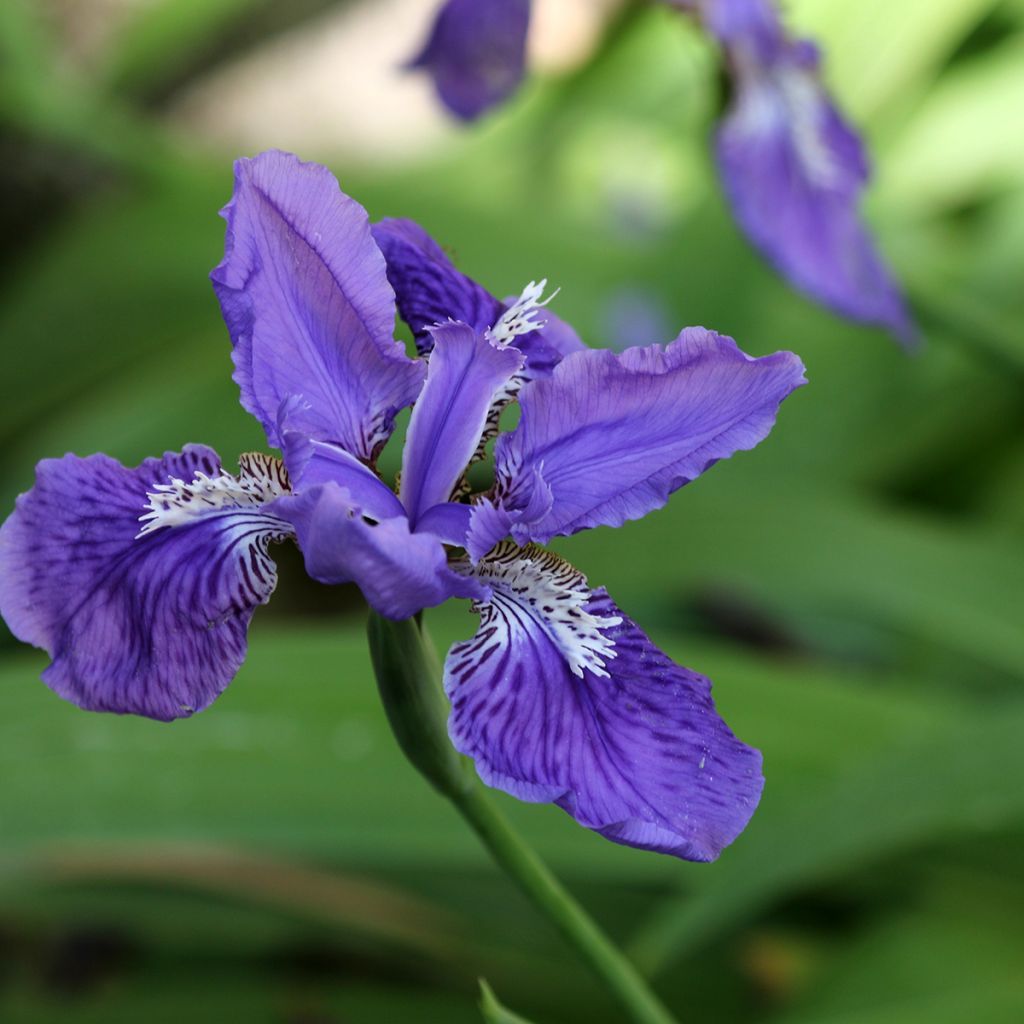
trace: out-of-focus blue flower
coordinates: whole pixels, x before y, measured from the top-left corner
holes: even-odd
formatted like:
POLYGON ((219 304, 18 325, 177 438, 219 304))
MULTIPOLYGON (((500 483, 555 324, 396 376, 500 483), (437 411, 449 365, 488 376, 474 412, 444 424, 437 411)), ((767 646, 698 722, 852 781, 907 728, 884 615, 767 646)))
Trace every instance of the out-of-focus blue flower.
MULTIPOLYGON (((886 329, 908 346, 916 340, 916 332, 900 291, 859 215, 860 199, 869 178, 869 163, 858 135, 843 118, 819 78, 819 53, 811 41, 790 39, 771 0, 663 0, 695 18, 721 46, 732 85, 732 98, 717 130, 716 149, 719 172, 735 218, 751 241, 793 286, 844 317, 886 329)), ((427 49, 415 64, 431 69, 445 104, 460 117, 473 118, 509 96, 522 76, 528 4, 449 0, 439 15, 427 49), (485 66, 500 89, 492 88, 485 66), (493 41, 504 33, 504 46, 493 41)))
POLYGON ((411 69, 422 69, 429 73, 443 103, 451 113, 463 120, 471 120, 510 97, 520 85, 524 74, 526 38, 530 14, 530 0, 447 0, 439 11, 423 50, 406 65, 411 69))
POLYGON ((226 473, 214 451, 196 444, 128 469, 104 455, 46 460, 0 531, 0 611, 18 638, 47 650, 53 660, 43 678, 58 694, 85 708, 174 720, 205 708, 221 693, 244 659, 249 621, 276 585, 270 543, 297 540, 309 574, 325 583, 355 582, 378 613, 399 620, 452 597, 471 597, 481 622, 474 638, 453 647, 445 664, 452 741, 476 763, 483 780, 524 800, 556 802, 584 825, 618 842, 702 861, 714 858, 746 825, 761 792, 760 754, 737 740, 714 709, 709 680, 671 662, 613 602, 572 566, 538 546, 555 537, 642 517, 721 458, 754 446, 769 433, 781 401, 804 381, 802 364, 791 353, 749 358, 728 337, 690 327, 671 343, 612 352, 591 350, 544 308, 542 285, 532 284, 514 301, 501 302, 456 270, 425 231, 407 220, 375 225, 324 168, 275 151, 237 163, 223 260, 211 275, 231 338, 241 399, 283 456, 244 455, 238 475, 226 473), (465 472, 497 431, 501 409, 515 399, 521 408, 519 423, 495 443, 495 485, 485 494, 471 495, 465 472), (375 462, 401 408, 412 405, 397 494, 379 476, 375 462), (416 335, 423 356, 410 359, 393 336, 396 305, 416 335))
POLYGON ((770 0, 693 0, 676 4, 692 11, 723 48, 732 84, 732 99, 717 131, 716 149, 720 176, 735 217, 751 241, 794 286, 845 317, 887 329, 903 343, 912 344, 917 337, 898 286, 882 260, 859 214, 860 199, 869 177, 869 164, 860 138, 840 114, 819 78, 819 51, 809 40, 794 40, 787 36, 770 0))

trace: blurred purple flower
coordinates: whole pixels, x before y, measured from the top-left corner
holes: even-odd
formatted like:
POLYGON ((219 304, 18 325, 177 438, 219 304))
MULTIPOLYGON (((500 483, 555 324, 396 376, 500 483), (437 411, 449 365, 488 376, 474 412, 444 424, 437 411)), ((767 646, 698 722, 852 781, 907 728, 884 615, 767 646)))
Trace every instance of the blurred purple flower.
MULTIPOLYGON (((819 79, 819 55, 813 43, 788 37, 771 0, 662 0, 695 17, 723 49, 734 95, 717 131, 717 161, 724 188, 734 216, 749 239, 793 286, 846 318, 887 329, 904 344, 912 345, 918 337, 899 289, 859 216, 860 199, 869 177, 868 161, 859 137, 843 118, 819 79)), ((441 10, 426 50, 414 64, 431 68, 445 104, 459 116, 469 120, 509 96, 522 78, 528 3, 505 4, 500 0, 450 0, 441 10)))
POLYGON ((803 381, 801 362, 789 352, 751 359, 729 338, 691 327, 671 343, 616 352, 591 350, 543 308, 542 285, 529 285, 515 302, 500 302, 456 270, 424 231, 409 221, 385 221, 375 227, 325 168, 274 151, 237 163, 223 260, 211 275, 230 335, 241 399, 283 456, 244 455, 237 476, 225 472, 215 452, 197 444, 129 469, 103 454, 42 461, 35 482, 0 530, 0 611, 16 635, 51 654, 43 678, 58 694, 85 708, 174 720, 205 708, 221 693, 244 659, 249 620, 277 582, 270 543, 295 539, 311 576, 326 583, 355 582, 378 613, 397 620, 452 597, 470 597, 481 621, 475 637, 452 648, 445 665, 452 741, 476 763, 483 780, 524 800, 555 802, 582 824, 615 841, 697 860, 710 860, 745 827, 761 792, 760 754, 737 740, 714 709, 708 680, 668 660, 615 604, 572 566, 537 546, 555 537, 642 517, 721 458, 755 446, 771 430, 780 402, 803 381), (465 475, 505 405, 517 395, 522 417, 495 445, 495 487, 471 498, 465 475), (380 477, 374 464, 400 409, 413 404, 397 495, 380 477), (393 337, 396 294, 425 357, 409 358, 393 337))
POLYGON ((448 110, 462 120, 473 120, 492 107, 508 99, 518 88, 524 75, 526 38, 530 14, 530 0, 446 0, 436 18, 423 50, 406 66, 411 69, 423 69, 430 75, 440 98, 448 110))

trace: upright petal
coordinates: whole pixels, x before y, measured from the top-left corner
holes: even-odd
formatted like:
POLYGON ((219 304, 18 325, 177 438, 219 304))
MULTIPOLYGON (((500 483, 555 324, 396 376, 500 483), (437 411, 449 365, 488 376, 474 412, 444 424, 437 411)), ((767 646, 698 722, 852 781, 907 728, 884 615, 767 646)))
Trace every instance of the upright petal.
POLYGON ((520 392, 521 420, 514 431, 499 438, 495 455, 499 502, 503 508, 525 510, 512 516, 518 524, 513 537, 540 542, 596 525, 620 525, 665 504, 669 495, 719 460, 756 445, 771 431, 780 402, 804 381, 802 363, 786 351, 755 359, 740 351, 731 339, 700 328, 687 328, 671 345, 629 349, 621 354, 599 349, 578 353, 561 362, 550 378, 531 382, 520 392), (531 492, 542 485, 551 491, 541 502, 531 492), (539 518, 529 518, 547 506, 539 518))
POLYGON ((431 75, 440 98, 451 113, 464 120, 473 120, 491 107, 504 101, 518 88, 524 74, 526 38, 530 11, 530 0, 447 0, 435 20, 428 40, 420 54, 410 62, 409 68, 422 68, 431 75))
POLYGON ((497 346, 465 324, 451 322, 433 329, 434 345, 430 357, 426 383, 413 411, 403 455, 400 496, 412 525, 431 507, 448 501, 477 448, 495 395, 522 366, 523 356, 514 348, 497 346))
POLYGON ((335 483, 327 483, 278 500, 270 508, 294 525, 309 575, 326 584, 356 582, 372 608, 389 619, 404 619, 453 597, 479 597, 484 590, 477 580, 455 572, 448 565, 446 551, 439 537, 427 532, 413 533, 404 515, 376 522, 367 520, 347 492, 335 483))
POLYGON ((46 460, 38 465, 36 486, 19 498, 16 509, 0 530, 0 612, 17 637, 47 651, 53 659, 42 678, 56 693, 86 709, 138 714, 164 721, 187 716, 208 706, 234 676, 245 656, 247 627, 255 608, 268 600, 276 582, 276 569, 268 554, 268 543, 292 534, 289 524, 268 513, 263 503, 287 486, 276 461, 254 455, 237 481, 223 474, 216 453, 204 446, 193 445, 130 469, 104 455, 46 460))
POLYGON ((442 249, 426 231, 413 221, 404 219, 385 219, 372 226, 373 236, 385 257, 388 279, 395 292, 399 314, 409 327, 421 352, 429 351, 433 343, 430 327, 451 320, 461 321, 482 332, 496 323, 504 309, 503 304, 482 287, 457 269, 442 249))
POLYGON ((842 118, 817 77, 817 54, 809 43, 787 44, 781 56, 765 64, 734 60, 735 93, 732 105, 720 125, 717 137, 717 156, 723 184, 736 219, 755 246, 796 287, 847 318, 886 328, 907 345, 915 340, 915 331, 897 285, 878 253, 859 214, 860 198, 868 178, 867 160, 857 134, 842 118))
POLYGON ((744 828, 757 805, 763 783, 760 753, 737 740, 715 710, 707 679, 670 661, 615 605, 604 590, 590 591, 583 576, 556 556, 531 546, 522 550, 506 544, 477 569, 491 590, 490 600, 476 604, 482 622, 474 639, 454 645, 445 664, 445 687, 453 706, 448 729, 457 750, 474 759, 482 781, 529 802, 555 802, 583 825, 616 842, 700 861, 713 860, 744 828))
POLYGON ((538 286, 532 283, 519 295, 500 301, 455 267, 444 251, 424 229, 411 220, 385 219, 373 225, 374 237, 386 257, 388 279, 395 291, 399 313, 412 332, 420 353, 429 352, 433 344, 431 327, 452 320, 463 322, 480 332, 491 332, 496 340, 513 344, 526 356, 526 377, 548 376, 554 366, 569 353, 587 348, 572 327, 542 306, 538 286), (535 329, 522 329, 524 319, 529 320, 535 329))
POLYGON ((222 212, 228 223, 224 259, 210 274, 232 339, 234 361, 244 407, 260 420, 272 445, 281 447, 278 416, 282 403, 299 395, 306 400, 289 425, 313 438, 337 444, 364 461, 371 461, 390 435, 396 412, 414 401, 425 371, 393 338, 395 304, 382 256, 371 236, 367 215, 360 205, 340 191, 334 176, 323 166, 302 162, 290 154, 273 151, 235 162, 235 195, 222 212))

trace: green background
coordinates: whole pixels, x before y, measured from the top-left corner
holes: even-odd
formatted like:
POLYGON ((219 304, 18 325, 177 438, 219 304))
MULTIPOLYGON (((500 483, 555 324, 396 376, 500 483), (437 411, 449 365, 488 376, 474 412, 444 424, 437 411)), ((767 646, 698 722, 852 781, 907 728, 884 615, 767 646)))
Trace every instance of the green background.
MULTIPOLYGON (((805 0, 787 5, 790 24, 825 44, 829 83, 869 139, 878 175, 866 214, 910 295, 927 343, 910 357, 884 335, 844 323, 793 293, 750 251, 723 207, 706 140, 719 99, 714 54, 678 16, 651 8, 606 42, 582 71, 534 79, 511 106, 410 165, 314 151, 372 214, 415 217, 456 254, 459 266, 500 296, 544 275, 561 289, 553 307, 594 346, 625 342, 613 304, 637 293, 667 322, 665 342, 684 324, 714 326, 757 355, 788 347, 804 358, 811 383, 787 402, 768 441, 714 468, 645 521, 574 537, 556 545, 597 584, 604 585, 674 658, 714 678, 717 704, 739 735, 765 752, 766 795, 748 831, 713 865, 693 865, 608 844, 555 809, 499 799, 517 825, 648 973, 680 1020, 785 1024, 994 1024, 1024 1020, 1024 401, 1024 132, 1024 4, 1017 0, 805 0)), ((403 762, 388 733, 370 672, 360 595, 308 582, 295 552, 281 549, 279 594, 255 616, 249 659, 228 691, 206 714, 172 725, 78 712, 36 681, 46 658, 0 636, 0 1020, 15 1022, 478 1022, 476 979, 485 975, 504 1004, 542 1024, 620 1020, 604 992, 487 859, 456 815, 403 762)), ((129 463, 193 440, 212 444, 225 456, 264 445, 257 426, 238 406, 227 339, 206 275, 220 257, 232 156, 166 129, 166 102, 199 74, 324 11, 323 1, 281 6, 255 0, 155 0, 128 19, 87 75, 62 69, 50 7, 11 0, 0 7, 0 324, 4 384, 0 415, 0 509, 8 510, 43 456, 104 450, 129 463)), ((458 602, 427 616, 441 649, 475 627, 458 602)))

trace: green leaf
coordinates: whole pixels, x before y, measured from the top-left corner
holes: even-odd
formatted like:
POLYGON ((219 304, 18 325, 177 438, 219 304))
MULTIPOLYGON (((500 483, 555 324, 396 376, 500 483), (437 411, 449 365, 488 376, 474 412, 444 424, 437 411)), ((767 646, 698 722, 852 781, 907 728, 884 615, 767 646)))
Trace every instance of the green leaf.
POLYGON ((500 1004, 490 987, 484 979, 480 979, 481 998, 480 1009, 487 1024, 532 1024, 527 1019, 509 1010, 500 1004))

